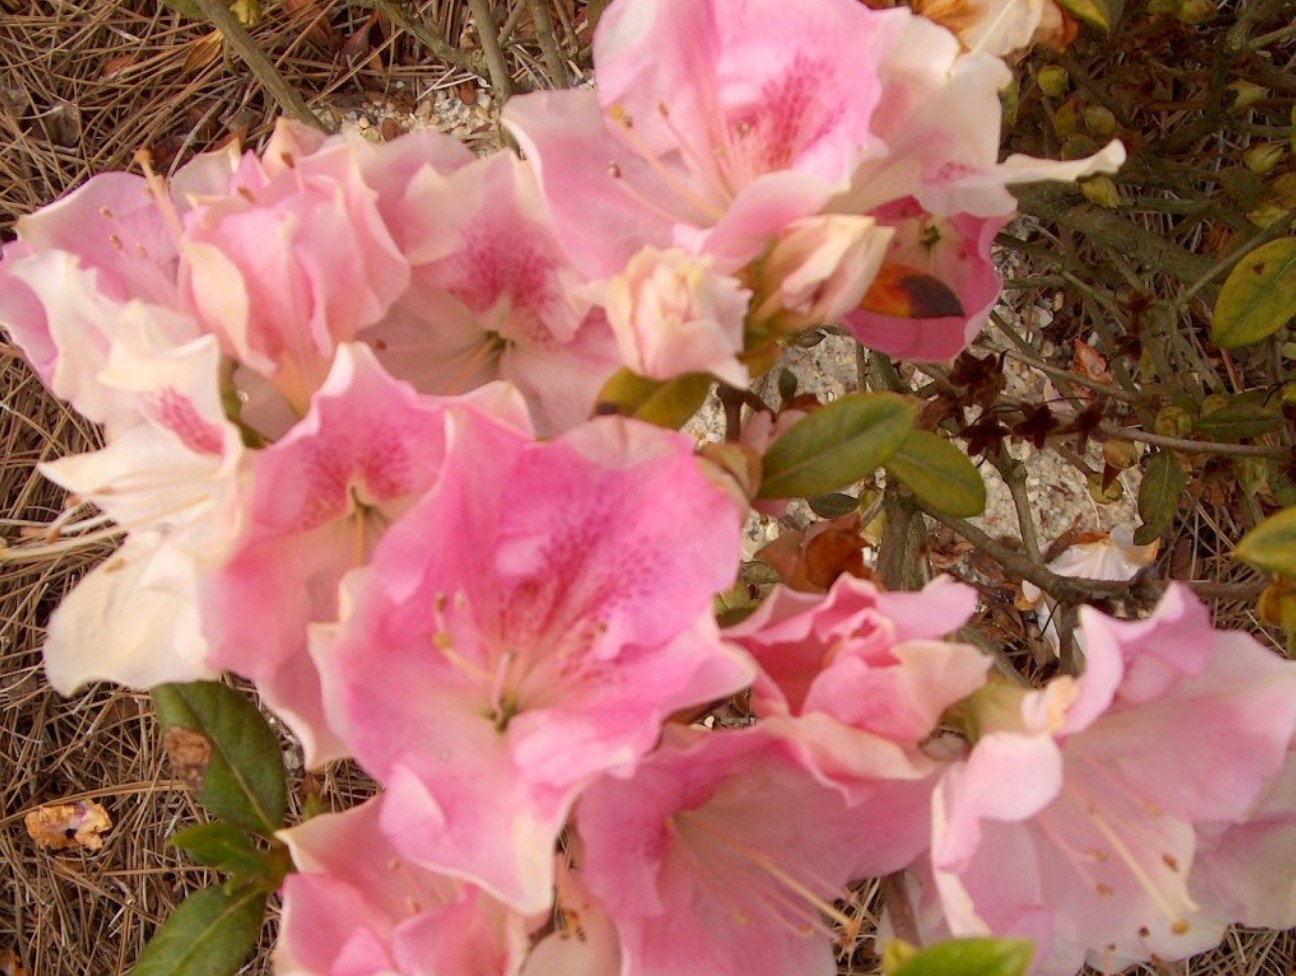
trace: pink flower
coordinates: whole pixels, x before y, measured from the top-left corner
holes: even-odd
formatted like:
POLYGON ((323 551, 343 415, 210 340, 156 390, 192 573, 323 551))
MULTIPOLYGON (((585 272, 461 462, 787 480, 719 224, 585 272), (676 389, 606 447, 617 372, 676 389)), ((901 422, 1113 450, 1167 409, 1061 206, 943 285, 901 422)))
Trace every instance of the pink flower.
POLYGON ((994 237, 1007 221, 1007 217, 976 218, 962 213, 945 218, 922 211, 914 200, 908 199, 882 206, 874 213, 880 225, 894 229, 885 261, 934 279, 957 297, 962 314, 904 317, 862 307, 846 314, 844 323, 863 345, 891 355, 917 361, 952 360, 982 329, 1001 291, 1001 280, 990 256, 994 237))
POLYGON ((274 958, 275 973, 282 976, 514 976, 528 948, 528 922, 468 883, 423 869, 403 858, 384 836, 379 826, 381 797, 342 813, 319 815, 277 836, 289 846, 297 871, 284 879, 283 910, 274 958))
MULTIPOLYGON (((194 193, 184 217, 182 287, 202 320, 221 337, 230 356, 270 381, 291 405, 304 412, 312 392, 324 381, 338 343, 352 340, 360 330, 379 321, 409 283, 409 264, 397 247, 377 207, 377 193, 367 185, 351 143, 341 139, 302 142, 300 128, 283 121, 260 159, 249 153, 239 160, 226 185, 209 194, 194 193), (297 159, 302 147, 314 156, 307 162, 297 159)), ((208 181, 219 168, 213 166, 203 175, 208 181)))
POLYGON ((337 586, 345 571, 365 564, 386 528, 432 486, 440 472, 446 449, 448 413, 478 409, 529 434, 526 406, 515 391, 499 383, 460 399, 426 397, 388 376, 365 344, 341 344, 329 376, 312 397, 309 413, 280 440, 261 451, 251 460, 242 528, 226 561, 206 581, 201 609, 211 644, 210 663, 254 680, 265 702, 285 720, 303 743, 308 767, 347 753, 324 719, 318 674, 307 652, 307 624, 337 620, 337 586))
POLYGON ((825 915, 836 915, 831 906, 854 876, 849 858, 862 830, 859 821, 838 790, 822 782, 798 745, 771 725, 736 731, 713 732, 669 726, 661 744, 628 779, 604 777, 581 797, 576 812, 583 876, 617 928, 622 952, 621 976, 787 976, 829 976, 837 971, 825 915))
POLYGON ((709 372, 733 386, 747 387, 747 369, 735 358, 742 351, 744 320, 750 294, 736 279, 713 272, 709 259, 692 257, 677 249, 662 251, 646 248, 634 256, 623 271, 609 279, 605 299, 606 313, 626 366, 640 375, 663 380, 693 372, 709 372))
POLYGON ((505 120, 538 169, 561 239, 578 267, 594 278, 616 273, 644 244, 662 249, 674 246, 718 257, 720 270, 733 270, 758 256, 770 239, 792 220, 818 212, 829 197, 843 190, 856 164, 879 147, 869 133, 869 121, 881 90, 875 67, 893 28, 891 20, 849 0, 792 6, 777 2, 660 0, 610 6, 595 35, 598 92, 556 92, 515 98, 505 110, 505 120))
POLYGON ((859 809, 859 836, 841 856, 858 865, 860 874, 881 875, 901 868, 926 847, 930 830, 928 810, 938 764, 920 747, 937 729, 942 712, 983 685, 990 659, 969 645, 934 640, 964 624, 975 605, 975 591, 942 577, 919 593, 884 593, 862 580, 843 574, 824 596, 777 587, 752 617, 725 631, 725 637, 747 650, 761 667, 752 691, 752 710, 761 718, 788 719, 787 728, 803 745, 822 777, 838 785, 859 809))
POLYGON ((1172 586, 1152 618, 1127 624, 1082 610, 1088 669, 1080 679, 1061 677, 1039 692, 994 685, 968 705, 979 734, 967 760, 950 768, 936 792, 932 863, 945 918, 954 934, 1022 934, 1039 939, 1038 972, 1069 975, 1086 962, 1110 972, 1149 958, 1178 959, 1217 944, 1227 919, 1208 907, 1201 912, 1189 884, 1196 851, 1195 823, 1243 821, 1266 784, 1283 765, 1296 723, 1296 665, 1280 659, 1243 634, 1214 632, 1204 607, 1184 588, 1172 586))
POLYGON ((532 404, 540 427, 546 432, 566 430, 590 416, 598 389, 619 366, 612 334, 602 314, 578 293, 583 282, 563 256, 529 165, 506 152, 448 171, 426 167, 412 178, 403 200, 402 249, 413 267, 410 286, 386 320, 364 334, 381 349, 380 358, 394 375, 408 380, 423 392, 455 395, 501 377, 517 385, 532 404))
POLYGON ((637 422, 607 417, 540 444, 475 415, 456 416, 442 473, 432 490, 389 530, 374 552, 372 566, 344 578, 343 622, 331 640, 321 631, 311 650, 323 676, 328 717, 360 762, 387 786, 382 828, 406 856, 425 866, 471 879, 524 912, 540 911, 551 901, 553 844, 576 794, 603 772, 628 773, 652 745, 669 713, 732 693, 751 680, 746 659, 722 645, 711 614, 710 597, 733 579, 739 546, 739 515, 723 490, 711 484, 693 457, 690 440, 637 422))
POLYGON ((859 305, 883 262, 893 229, 879 226, 873 218, 838 214, 825 214, 798 219, 785 228, 760 266, 757 303, 752 315, 753 325, 765 327, 779 335, 818 325, 837 322, 859 305))

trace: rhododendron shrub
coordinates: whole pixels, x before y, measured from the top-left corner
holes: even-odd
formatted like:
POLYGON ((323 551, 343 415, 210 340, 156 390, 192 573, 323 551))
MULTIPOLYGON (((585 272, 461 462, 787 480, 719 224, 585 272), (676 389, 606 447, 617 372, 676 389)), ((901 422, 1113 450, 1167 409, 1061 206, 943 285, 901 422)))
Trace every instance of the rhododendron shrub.
POLYGON ((260 153, 230 148, 196 157, 171 177, 106 173, 20 224, 0 263, 0 321, 45 383, 103 430, 104 447, 41 466, 76 499, 58 525, 69 536, 124 542, 71 592, 49 622, 45 668, 60 692, 102 679, 158 690, 168 728, 211 740, 198 794, 220 819, 176 843, 233 876, 180 911, 237 918, 282 888, 277 972, 294 975, 829 976, 856 934, 850 886, 887 874, 895 932, 905 937, 1028 936, 1040 974, 1180 957, 1215 943, 1229 922, 1279 926, 1296 922, 1291 866, 1296 672, 1246 636, 1216 633, 1196 598, 1174 586, 1149 620, 1123 622, 1084 612, 1085 668, 1036 688, 1006 679, 983 648, 953 638, 975 615, 977 590, 943 578, 916 592, 888 592, 843 562, 810 565, 816 529, 781 554, 786 586, 738 582, 745 517, 856 484, 885 463, 889 492, 937 451, 935 469, 979 475, 896 394, 851 394, 830 405, 785 390, 777 414, 747 389, 803 331, 836 323, 871 350, 915 360, 950 360, 978 332, 1001 288, 990 245, 1015 209, 1008 184, 1112 171, 1124 156, 1119 143, 1069 163, 997 155, 1004 62, 904 9, 874 10, 854 0, 617 0, 595 34, 596 87, 515 97, 503 116, 522 150, 477 158, 449 137, 420 133, 381 146, 281 123, 260 153), (302 746, 308 766, 353 757, 381 788, 365 804, 289 824, 279 748, 270 728, 230 728, 227 686, 194 682, 227 672, 247 680, 302 746), (679 429, 714 385, 729 409, 725 443, 701 445, 679 429), (744 619, 718 624, 716 594, 737 594, 744 619))

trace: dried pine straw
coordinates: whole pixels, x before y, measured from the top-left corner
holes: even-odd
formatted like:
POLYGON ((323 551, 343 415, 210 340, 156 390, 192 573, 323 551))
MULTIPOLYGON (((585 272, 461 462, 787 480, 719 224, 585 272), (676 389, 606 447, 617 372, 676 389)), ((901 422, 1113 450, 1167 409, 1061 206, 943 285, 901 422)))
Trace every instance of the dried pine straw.
MULTIPOLYGON (((112 549, 110 542, 52 560, 0 566, 0 853, 5 890, 0 899, 0 969, 12 958, 34 976, 124 975, 153 930, 188 892, 213 879, 166 847, 167 836, 202 816, 166 765, 147 696, 101 685, 66 700, 50 690, 41 673, 39 648, 44 624, 64 593, 112 549), (40 851, 23 828, 24 815, 45 804, 97 800, 114 821, 101 850, 40 851)), ((235 135, 253 143, 267 132, 277 111, 245 69, 223 53, 211 30, 186 22, 151 0, 0 0, 0 234, 8 240, 15 220, 102 170, 128 167, 137 149, 148 148, 163 172, 235 135)), ((422 46, 363 7, 332 0, 278 0, 253 34, 315 111, 336 122, 338 109, 389 93, 400 79, 416 94, 461 83, 472 76, 432 61, 422 46)), ((65 494, 34 472, 39 462, 93 447, 96 435, 90 425, 49 395, 8 345, 0 344, 0 539, 14 543, 61 513, 65 494)), ((1234 932, 1219 950, 1186 963, 1147 969, 1162 976, 1289 976, 1296 967, 1296 940, 1291 933, 1234 932)), ((548 85, 544 51, 535 43, 523 0, 499 4, 512 76, 521 89, 548 85)), ((1199 563, 1222 575, 1230 571, 1225 541, 1238 533, 1228 509, 1202 506, 1186 529, 1199 563)), ((865 931, 840 957, 842 973, 865 974, 877 970, 868 930, 877 907, 876 883, 862 887, 851 910, 866 922, 865 931)), ((474 40, 465 5, 451 0, 421 0, 405 7, 454 42, 474 40)), ((344 808, 371 794, 374 785, 350 764, 337 764, 315 784, 331 807, 344 808)), ((299 755, 285 739, 295 817, 304 784, 299 755)), ((258 953, 241 972, 268 973, 274 919, 269 920, 258 953)), ((568 58, 589 39, 567 31, 577 7, 562 0, 568 58)), ((1239 605, 1225 619, 1243 626, 1251 625, 1249 606, 1239 605)))

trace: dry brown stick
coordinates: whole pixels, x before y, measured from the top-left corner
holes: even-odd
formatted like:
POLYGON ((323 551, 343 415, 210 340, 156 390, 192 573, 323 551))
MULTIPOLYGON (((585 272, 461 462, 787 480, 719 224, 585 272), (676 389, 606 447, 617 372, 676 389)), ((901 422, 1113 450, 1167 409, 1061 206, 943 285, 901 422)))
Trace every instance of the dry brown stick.
POLYGON ((541 50, 554 88, 566 88, 569 83, 566 68, 557 44, 553 21, 548 8, 548 0, 527 0, 541 50))
POLYGON ((196 0, 204 15, 213 24, 287 116, 327 132, 333 131, 313 113, 302 97, 284 78, 248 32, 231 12, 224 0, 196 0))
POLYGON ((398 0, 367 0, 367 3, 383 13, 395 24, 415 38, 438 59, 450 65, 463 68, 479 75, 485 74, 486 62, 482 55, 476 52, 466 52, 452 46, 444 37, 425 21, 410 14, 398 0))
POLYGON ((500 44, 498 29, 489 0, 468 0, 470 9, 475 20, 492 86, 501 102, 507 99, 513 92, 511 77, 500 44))

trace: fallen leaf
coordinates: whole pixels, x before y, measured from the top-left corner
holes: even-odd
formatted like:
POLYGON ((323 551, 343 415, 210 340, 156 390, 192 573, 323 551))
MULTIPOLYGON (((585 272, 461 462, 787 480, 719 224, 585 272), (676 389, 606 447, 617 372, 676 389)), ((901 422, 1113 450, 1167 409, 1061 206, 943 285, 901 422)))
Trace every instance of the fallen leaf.
POLYGON ((201 786, 202 778, 212 754, 212 742, 201 733, 179 726, 173 726, 165 732, 163 739, 163 747, 177 777, 196 790, 201 786))
POLYGON ((100 835, 112 827, 112 822, 103 806, 93 801, 79 801, 74 804, 56 804, 43 806, 25 815, 24 822, 28 833, 38 847, 58 850, 77 848, 99 850, 103 843, 100 835))
POLYGON ((29 972, 21 963, 16 953, 11 950, 2 950, 0 954, 0 976, 30 976, 29 972))

